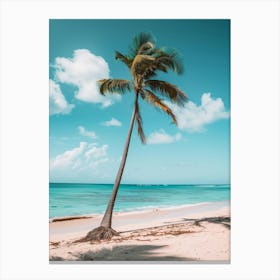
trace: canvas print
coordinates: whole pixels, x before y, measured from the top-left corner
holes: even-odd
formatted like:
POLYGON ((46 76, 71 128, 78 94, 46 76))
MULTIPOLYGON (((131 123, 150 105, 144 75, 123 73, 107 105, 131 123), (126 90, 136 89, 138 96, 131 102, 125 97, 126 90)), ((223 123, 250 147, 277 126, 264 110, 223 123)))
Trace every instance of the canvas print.
POLYGON ((165 20, 123 20, 105 19, 101 20, 51 19, 49 23, 49 173, 49 259, 51 263, 71 262, 78 263, 123 262, 127 263, 140 262, 230 263, 230 19, 165 20))

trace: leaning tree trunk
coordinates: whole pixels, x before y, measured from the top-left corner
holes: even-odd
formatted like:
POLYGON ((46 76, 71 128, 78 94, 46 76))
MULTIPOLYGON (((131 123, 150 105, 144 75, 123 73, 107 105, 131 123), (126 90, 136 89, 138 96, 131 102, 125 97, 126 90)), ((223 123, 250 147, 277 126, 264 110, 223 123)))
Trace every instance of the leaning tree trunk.
POLYGON ((119 187, 121 180, 126 161, 132 132, 136 113, 136 106, 137 98, 135 101, 134 109, 131 118, 130 125, 126 141, 122 158, 118 172, 115 181, 111 197, 109 202, 105 213, 101 222, 101 226, 109 228, 111 228, 112 219, 112 215, 115 201, 119 187))
POLYGON ((136 94, 133 113, 132 114, 128 133, 126 141, 124 148, 123 154, 119 169, 117 174, 112 192, 111 197, 107 206, 107 208, 99 227, 94 229, 88 233, 85 237, 78 241, 88 241, 106 239, 111 239, 113 235, 118 235, 118 232, 117 232, 111 228, 112 222, 112 218, 113 210, 116 198, 121 180, 126 161, 127 156, 131 137, 135 119, 137 107, 138 97, 137 91, 136 94))

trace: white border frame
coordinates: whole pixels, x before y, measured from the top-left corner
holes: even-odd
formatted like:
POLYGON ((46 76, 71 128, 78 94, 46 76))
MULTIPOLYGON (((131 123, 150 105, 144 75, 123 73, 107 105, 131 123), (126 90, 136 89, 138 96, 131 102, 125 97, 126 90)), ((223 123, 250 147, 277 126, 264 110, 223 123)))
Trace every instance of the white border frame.
POLYGON ((131 1, 50 1, 2 0, 1 5, 1 181, 1 248, 0 279, 116 279, 224 279, 280 279, 279 266, 279 168, 279 5, 278 0, 240 1, 211 1, 187 1, 173 0, 169 2, 153 0, 131 1), (48 18, 165 18, 231 18, 231 159, 232 253, 230 265, 56 265, 48 264, 48 18), (147 3, 150 9, 144 9, 147 3))

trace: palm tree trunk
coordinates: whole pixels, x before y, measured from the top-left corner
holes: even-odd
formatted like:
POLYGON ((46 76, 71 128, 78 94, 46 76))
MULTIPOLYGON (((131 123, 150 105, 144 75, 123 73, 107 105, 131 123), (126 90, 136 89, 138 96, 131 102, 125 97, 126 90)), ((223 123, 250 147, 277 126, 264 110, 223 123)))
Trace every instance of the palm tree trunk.
POLYGON ((113 210, 117 194, 121 180, 126 161, 127 156, 129 148, 132 131, 133 129, 136 112, 136 110, 138 99, 138 93, 136 93, 134 108, 131 118, 129 129, 126 141, 122 158, 118 172, 115 181, 111 197, 109 202, 107 208, 100 225, 107 228, 111 228, 113 210))

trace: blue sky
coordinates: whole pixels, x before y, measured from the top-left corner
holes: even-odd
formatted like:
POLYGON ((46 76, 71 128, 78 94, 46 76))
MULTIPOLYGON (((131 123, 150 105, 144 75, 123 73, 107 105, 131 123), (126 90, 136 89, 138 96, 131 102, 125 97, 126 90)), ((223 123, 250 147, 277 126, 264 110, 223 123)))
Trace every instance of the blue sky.
POLYGON ((182 109, 170 104, 178 119, 178 128, 173 124, 170 118, 144 102, 140 102, 144 128, 148 141, 146 145, 142 145, 135 130, 132 135, 130 148, 124 173, 122 183, 155 184, 195 184, 206 183, 221 184, 230 182, 230 20, 50 20, 50 54, 49 58, 50 68, 49 76, 50 80, 50 182, 61 182, 113 183, 121 158, 133 107, 133 93, 104 97, 99 94, 96 85, 96 81, 103 78, 119 78, 130 79, 129 71, 124 64, 114 59, 115 50, 126 53, 134 35, 140 32, 150 32, 155 36, 157 45, 175 48, 182 55, 185 72, 179 76, 173 73, 161 74, 158 79, 163 79, 180 87, 188 96, 190 101, 182 109))

